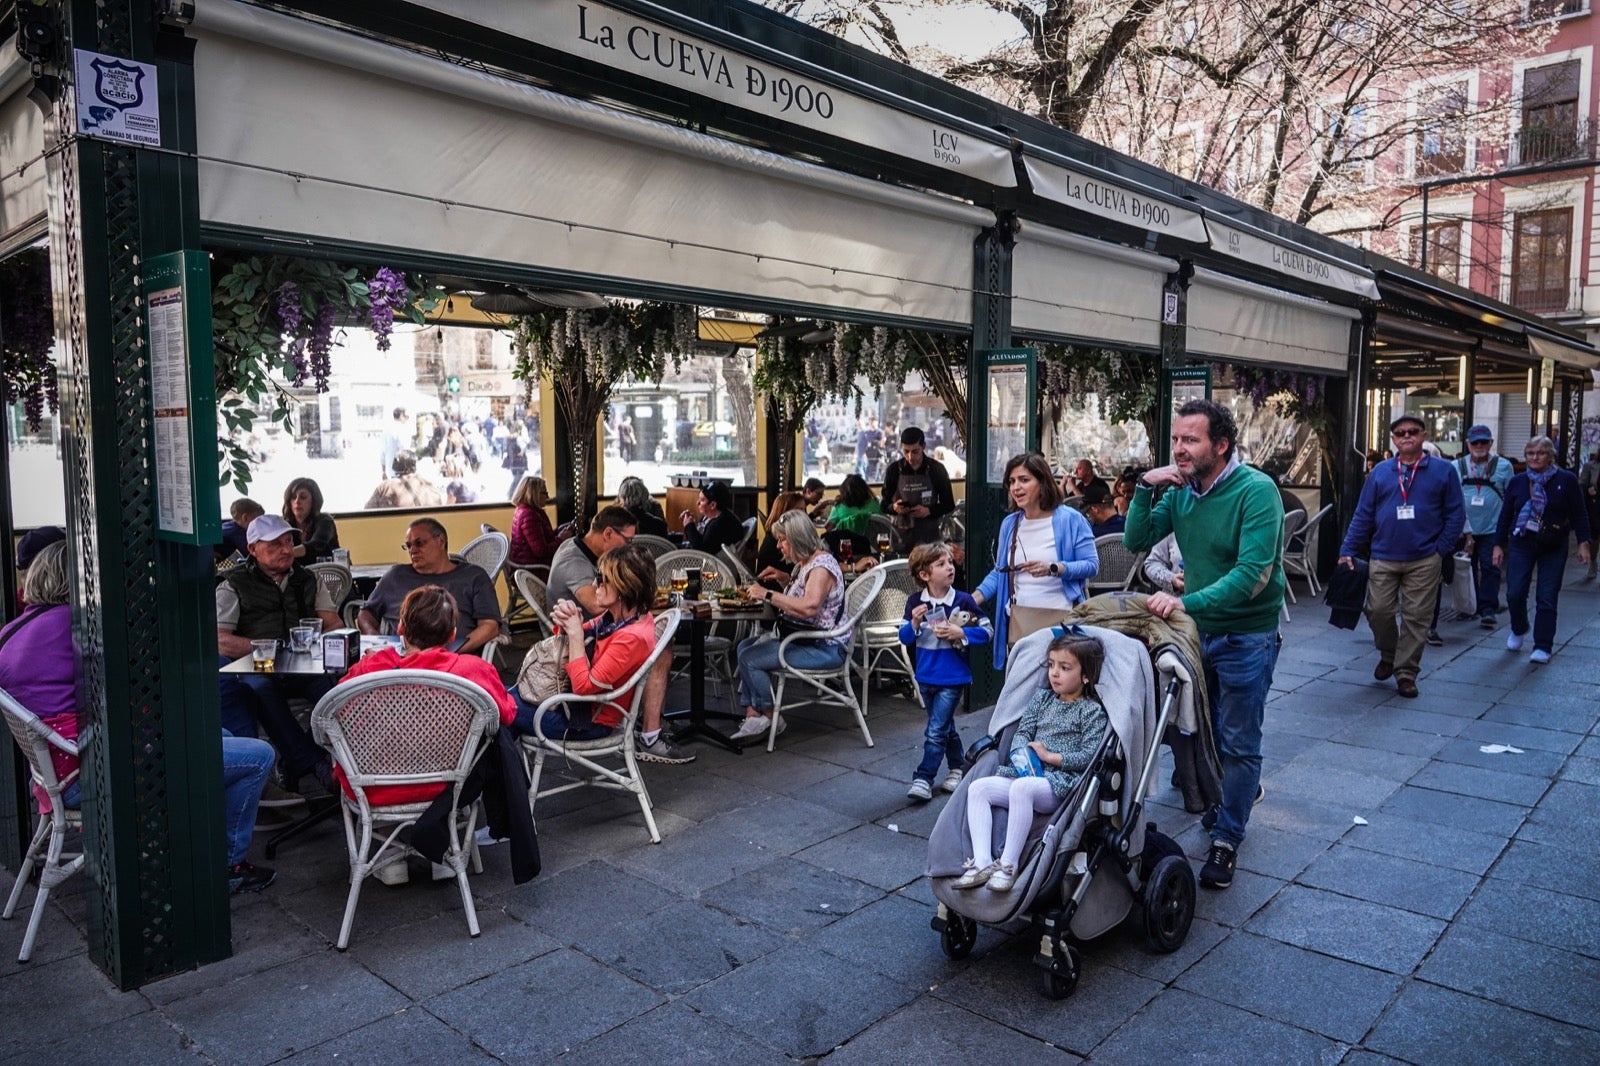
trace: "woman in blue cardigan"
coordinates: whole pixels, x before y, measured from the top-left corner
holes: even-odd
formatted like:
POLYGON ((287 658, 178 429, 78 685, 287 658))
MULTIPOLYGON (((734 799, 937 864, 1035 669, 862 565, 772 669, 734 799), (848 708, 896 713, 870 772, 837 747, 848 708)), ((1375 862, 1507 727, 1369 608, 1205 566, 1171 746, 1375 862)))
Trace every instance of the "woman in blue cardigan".
POLYGON ((1010 648, 1018 639, 1058 620, 1063 613, 1084 599, 1084 584, 1098 572, 1098 558, 1091 529, 1085 516, 1063 504, 1060 487, 1043 455, 1030 453, 1015 455, 1007 464, 1002 481, 1012 505, 1000 528, 995 567, 972 595, 979 604, 991 603, 995 626, 994 667, 1002 669, 1010 648))
POLYGON ((1590 561, 1590 530, 1583 492, 1575 475, 1554 465, 1555 449, 1550 437, 1533 437, 1525 447, 1526 471, 1513 477, 1507 488, 1495 536, 1492 558, 1495 567, 1506 566, 1507 597, 1511 618, 1511 631, 1507 639, 1507 650, 1520 651, 1528 628, 1527 602, 1533 575, 1537 568, 1536 613, 1533 628, 1532 663, 1548 663, 1552 654, 1557 618, 1557 603, 1571 535, 1577 533, 1579 562, 1587 567, 1590 561))

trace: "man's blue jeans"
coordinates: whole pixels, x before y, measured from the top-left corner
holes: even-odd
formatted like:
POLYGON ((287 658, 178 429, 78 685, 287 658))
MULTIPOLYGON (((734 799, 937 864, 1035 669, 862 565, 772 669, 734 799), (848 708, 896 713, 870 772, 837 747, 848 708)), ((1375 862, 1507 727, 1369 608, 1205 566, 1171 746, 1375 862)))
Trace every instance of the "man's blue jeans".
POLYGON ((222 748, 225 830, 229 867, 244 861, 249 851, 257 815, 258 804, 277 754, 271 744, 258 739, 233 736, 224 731, 222 748))
POLYGON ((1533 537, 1511 538, 1506 560, 1507 580, 1507 595, 1512 632, 1519 635, 1529 632, 1528 599, 1536 568, 1535 613, 1533 625, 1533 643, 1536 650, 1552 651, 1557 621, 1557 604, 1567 558, 1568 543, 1564 542, 1560 547, 1541 552, 1532 543, 1533 537))
POLYGON ((962 742, 953 724, 954 715, 961 702, 965 686, 940 686, 921 684, 921 690, 928 715, 922 760, 914 772, 914 777, 932 782, 939 769, 942 761, 947 761, 950 770, 957 770, 963 766, 964 754, 962 742))
POLYGON ((1474 549, 1472 555, 1472 562, 1475 579, 1477 612, 1480 617, 1494 618, 1497 613, 1501 579, 1501 569, 1493 564, 1492 555, 1494 537, 1492 533, 1474 537, 1474 549))
POLYGON ((1201 634, 1204 669, 1211 705, 1214 738, 1223 765, 1222 802, 1210 832, 1212 839, 1236 847, 1243 841, 1261 776, 1261 741, 1265 702, 1269 691, 1281 641, 1278 632, 1250 634, 1201 634))
MULTIPOLYGON (((772 674, 779 669, 778 655, 779 637, 769 633, 751 637, 740 643, 737 652, 740 707, 754 709, 763 714, 771 713, 773 704, 772 674)), ((832 641, 800 640, 788 646, 785 655, 790 664, 801 669, 817 670, 840 667, 844 661, 844 647, 832 641)))
MULTIPOLYGON (((314 703, 332 689, 333 680, 324 676, 261 674, 219 674, 221 705, 221 724, 226 731, 244 736, 257 736, 258 725, 282 756, 284 777, 293 778, 312 772, 317 763, 328 757, 327 753, 315 744, 307 730, 299 725, 288 705, 288 697, 302 698, 314 703)), ((219 654, 219 665, 226 665, 229 660, 219 654)))

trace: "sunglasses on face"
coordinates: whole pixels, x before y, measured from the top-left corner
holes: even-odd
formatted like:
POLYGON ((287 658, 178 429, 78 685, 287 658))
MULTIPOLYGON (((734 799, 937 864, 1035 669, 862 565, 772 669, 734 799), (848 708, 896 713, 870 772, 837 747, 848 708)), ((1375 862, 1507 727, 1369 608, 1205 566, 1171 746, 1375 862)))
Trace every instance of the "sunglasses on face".
POLYGON ((1407 438, 1421 435, 1423 431, 1414 427, 1397 429, 1392 431, 1392 436, 1396 438, 1407 438))
POLYGON ((402 550, 406 551, 419 550, 427 546, 434 538, 418 538, 402 542, 402 550))

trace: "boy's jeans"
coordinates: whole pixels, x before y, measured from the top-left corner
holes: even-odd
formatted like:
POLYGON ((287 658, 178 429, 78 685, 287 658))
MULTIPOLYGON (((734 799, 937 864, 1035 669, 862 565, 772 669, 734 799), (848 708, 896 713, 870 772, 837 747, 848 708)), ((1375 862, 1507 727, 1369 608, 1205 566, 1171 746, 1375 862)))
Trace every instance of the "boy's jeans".
POLYGON ((961 702, 964 686, 940 686, 919 684, 928 715, 928 722, 925 733, 923 758, 914 773, 915 777, 932 782, 942 762, 947 760, 950 770, 961 769, 964 759, 963 745, 953 723, 954 715, 961 702))

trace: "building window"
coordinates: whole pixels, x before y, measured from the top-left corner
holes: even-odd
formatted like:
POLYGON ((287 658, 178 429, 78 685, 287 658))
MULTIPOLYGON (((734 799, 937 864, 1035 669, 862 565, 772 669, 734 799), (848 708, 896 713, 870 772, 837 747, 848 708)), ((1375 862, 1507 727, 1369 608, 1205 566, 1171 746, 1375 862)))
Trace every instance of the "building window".
POLYGON ((1527 69, 1524 73, 1520 124, 1514 162, 1525 164, 1573 158, 1580 154, 1583 136, 1579 113, 1580 61, 1569 61, 1527 69))
POLYGON ((1573 212, 1572 207, 1521 212, 1516 215, 1513 254, 1512 301, 1517 306, 1532 310, 1562 310, 1568 306, 1573 212))
MULTIPOLYGON (((1427 230, 1425 270, 1445 280, 1459 283, 1461 262, 1463 226, 1461 220, 1447 220, 1428 224, 1427 230)), ((1421 255, 1424 245, 1422 227, 1415 224, 1410 231, 1410 266, 1423 267, 1421 255)))
POLYGON ((1429 87, 1423 91, 1418 104, 1418 128, 1415 158, 1416 177, 1422 178, 1463 173, 1467 167, 1467 138, 1465 130, 1465 117, 1468 107, 1468 87, 1464 81, 1450 84, 1429 87))
POLYGON ((1527 20, 1531 22, 1540 21, 1586 13, 1589 9, 1588 0, 1527 0, 1526 6, 1527 20))
POLYGON ((1353 102, 1342 110, 1335 110, 1329 115, 1328 132, 1334 142, 1332 154, 1332 168, 1337 171, 1349 172, 1352 177, 1364 174, 1370 161, 1369 129, 1372 116, 1370 105, 1364 102, 1353 102))

